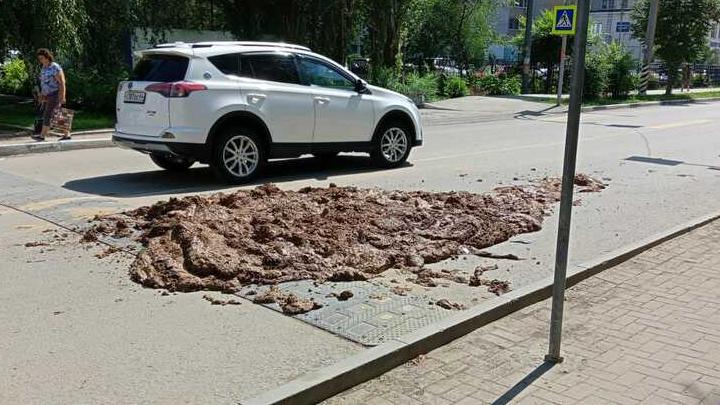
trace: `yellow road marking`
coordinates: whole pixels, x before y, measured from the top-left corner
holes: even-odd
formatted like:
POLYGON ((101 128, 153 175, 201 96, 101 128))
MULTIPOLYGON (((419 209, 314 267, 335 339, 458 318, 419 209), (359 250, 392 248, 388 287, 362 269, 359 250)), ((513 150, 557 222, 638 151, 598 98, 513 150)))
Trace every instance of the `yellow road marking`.
POLYGON ((672 123, 658 125, 646 127, 652 129, 668 129, 689 126, 706 124, 714 121, 707 119, 701 119, 699 120, 695 120, 687 121, 672 123))
POLYGON ((78 197, 62 198, 43 201, 33 202, 19 207, 19 209, 27 211, 31 211, 45 209, 50 208, 69 203, 82 200, 102 199, 106 199, 109 197, 91 196, 86 196, 84 197, 78 197))

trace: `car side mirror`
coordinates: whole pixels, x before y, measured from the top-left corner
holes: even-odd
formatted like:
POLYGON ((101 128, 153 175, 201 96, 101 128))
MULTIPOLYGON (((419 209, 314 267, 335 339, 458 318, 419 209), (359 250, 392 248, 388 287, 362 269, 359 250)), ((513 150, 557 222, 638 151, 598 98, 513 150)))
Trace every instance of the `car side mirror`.
POLYGON ((369 91, 365 83, 362 79, 357 79, 355 83, 355 91, 361 94, 365 94, 369 93, 369 91))

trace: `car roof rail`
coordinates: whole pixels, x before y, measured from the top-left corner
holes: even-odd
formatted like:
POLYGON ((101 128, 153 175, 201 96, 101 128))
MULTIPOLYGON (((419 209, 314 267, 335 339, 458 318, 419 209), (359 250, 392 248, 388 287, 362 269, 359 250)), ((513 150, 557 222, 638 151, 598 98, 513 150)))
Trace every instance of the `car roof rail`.
POLYGON ((248 41, 204 41, 202 42, 198 42, 191 45, 192 48, 197 48, 217 46, 249 46, 268 47, 272 47, 310 51, 310 48, 300 45, 277 42, 270 42, 248 41))
POLYGON ((191 45, 181 41, 175 41, 177 42, 167 43, 163 43, 154 45, 153 48, 161 48, 159 49, 166 48, 175 48, 180 47, 189 48, 190 46, 191 45))

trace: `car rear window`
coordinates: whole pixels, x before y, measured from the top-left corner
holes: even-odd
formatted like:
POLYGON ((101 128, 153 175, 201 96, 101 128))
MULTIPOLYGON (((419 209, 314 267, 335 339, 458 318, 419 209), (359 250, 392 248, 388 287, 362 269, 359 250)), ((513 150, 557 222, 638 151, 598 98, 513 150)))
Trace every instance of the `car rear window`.
POLYGON ((131 80, 138 81, 169 82, 182 81, 185 77, 187 69, 189 63, 189 59, 185 57, 174 55, 165 55, 158 54, 154 55, 146 55, 141 58, 136 65, 131 76, 131 80))

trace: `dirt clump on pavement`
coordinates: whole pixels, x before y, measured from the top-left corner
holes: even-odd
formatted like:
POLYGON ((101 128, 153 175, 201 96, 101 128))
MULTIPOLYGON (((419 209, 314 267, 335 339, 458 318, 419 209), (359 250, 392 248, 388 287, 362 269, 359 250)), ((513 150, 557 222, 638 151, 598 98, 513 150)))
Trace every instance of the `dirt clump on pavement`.
POLYGON ((473 276, 470 279, 468 284, 474 287, 481 286, 485 280, 482 276, 486 271, 490 271, 499 269, 497 265, 492 265, 488 266, 479 266, 475 268, 473 276))
POLYGON ((294 315, 305 313, 322 307, 322 305, 313 301, 313 300, 301 298, 294 294, 281 291, 277 286, 271 286, 270 289, 263 293, 256 296, 253 300, 254 303, 259 304, 268 304, 275 303, 279 305, 283 313, 294 315))
MULTIPOLYGON (((464 192, 391 191, 351 187, 303 188, 297 191, 283 191, 271 183, 253 189, 203 196, 176 198, 122 213, 95 218, 82 240, 90 243, 104 236, 133 238, 144 246, 131 265, 130 273, 133 280, 147 287, 179 291, 215 290, 230 293, 237 292, 244 284, 273 285, 288 281, 313 280, 317 282, 366 280, 392 268, 406 268, 429 280, 434 274, 424 272, 423 266, 457 256, 465 250, 476 251, 503 242, 516 235, 540 230, 543 219, 560 197, 560 179, 546 178, 529 185, 504 186, 483 194, 464 192)), ((255 298, 277 302, 287 313, 303 313, 319 304, 271 289, 255 298)), ((582 177, 579 182, 585 187, 595 187, 596 182, 582 177)))
POLYGON ((585 174, 577 174, 574 179, 574 185, 582 187, 579 191, 580 193, 595 192, 599 192, 605 189, 607 185, 601 181, 589 176, 585 174))
POLYGON ((28 242, 23 245, 26 247, 37 247, 50 246, 50 243, 42 241, 35 241, 31 242, 28 242))
POLYGON ((494 279, 492 280, 485 280, 481 281, 481 285, 486 285, 488 288, 488 292, 494 293, 495 295, 499 296, 506 293, 510 290, 510 282, 503 280, 494 279))
POLYGON ((331 296, 335 297, 339 301, 346 301, 353 297, 355 295, 349 290, 345 290, 339 293, 332 293, 331 296))
POLYGON ((450 301, 446 299, 441 299, 437 301, 434 304, 444 309, 451 310, 462 310, 466 309, 465 305, 459 303, 455 303, 450 301))
POLYGON ((214 305, 226 306, 227 305, 239 305, 242 303, 241 302, 235 299, 227 299, 227 300, 216 298, 206 294, 202 298, 207 301, 214 305))

